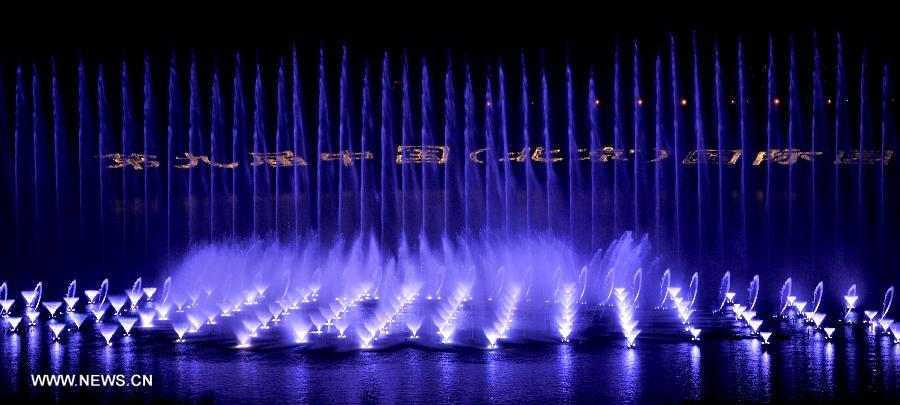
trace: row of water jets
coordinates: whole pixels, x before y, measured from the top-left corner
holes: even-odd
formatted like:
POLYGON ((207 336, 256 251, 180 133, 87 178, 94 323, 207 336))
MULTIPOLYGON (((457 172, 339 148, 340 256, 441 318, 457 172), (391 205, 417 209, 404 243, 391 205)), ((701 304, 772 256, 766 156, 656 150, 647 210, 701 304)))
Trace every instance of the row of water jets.
POLYGON ((554 103, 545 62, 529 68, 524 52, 519 63, 499 63, 482 77, 453 66, 453 57, 443 66, 403 58, 401 76, 393 75, 389 55, 362 68, 361 81, 355 78, 348 49, 343 47, 338 78, 329 79, 325 51, 320 49, 317 77, 303 78, 296 51, 280 60, 272 90, 259 63, 250 68, 235 54, 233 72, 215 67, 209 88, 201 87, 202 67, 192 58, 187 81, 177 60, 171 59, 167 84, 155 82, 149 56, 143 63, 143 81, 123 62, 119 76, 100 66, 94 74, 80 62, 77 71, 77 106, 68 106, 55 62, 51 70, 51 104, 42 99, 46 80, 37 69, 17 68, 14 90, 15 123, 9 164, 17 232, 45 242, 53 231, 59 239, 100 240, 100 256, 121 251, 170 257, 197 243, 273 234, 284 242, 311 234, 323 239, 373 233, 392 251, 401 241, 415 245, 423 234, 432 244, 441 237, 491 230, 506 234, 547 232, 568 237, 586 251, 595 251, 626 229, 648 232, 678 255, 729 257, 726 230, 735 229, 745 247, 755 239, 775 240, 778 218, 786 213, 789 242, 823 239, 821 225, 832 223, 836 244, 857 215, 877 206, 881 231, 890 231, 887 165, 894 141, 893 90, 889 68, 876 66, 862 53, 858 105, 852 101, 841 36, 836 35, 834 62, 820 57, 818 36, 810 56, 796 51, 791 36, 789 60, 778 61, 774 37, 769 38, 765 98, 752 96, 751 63, 740 40, 733 55, 723 52, 721 59, 736 66, 735 75, 721 67, 717 43, 712 66, 702 66, 702 50, 692 36, 690 60, 681 59, 674 35, 660 49, 640 51, 638 42, 615 50, 611 77, 579 76, 578 66, 567 65, 559 86, 566 102, 554 103), (809 174, 785 163, 778 151, 844 151, 871 151, 880 163, 867 173, 861 158, 848 165, 859 169, 853 181, 830 156, 809 160, 809 174), (681 164, 690 151, 708 149, 745 155, 735 168, 724 159, 681 164), (395 161, 436 146, 447 148, 449 158, 399 165, 395 161), (754 172, 747 155, 764 149, 765 172, 754 172), (803 183, 813 184, 806 198, 779 200, 777 195, 801 193, 803 183), (304 114, 302 95, 315 92, 314 114, 304 114), (880 123, 849 120, 854 109, 867 118, 881 112, 880 123), (797 60, 812 59, 812 77, 803 76, 797 60), (844 201, 847 182, 856 182, 854 203, 844 201), (811 225, 807 237, 790 233, 807 222, 811 225), (761 214, 754 207, 755 190, 764 198, 761 214), (790 83, 786 91, 778 86, 783 69, 790 83), (67 128, 65 114, 77 117, 77 128, 67 128), (469 157, 485 151, 481 165, 469 157), (135 82, 142 83, 142 95, 131 90, 135 82), (650 166, 660 152, 670 157, 650 166), (753 223, 765 223, 764 229, 750 232, 753 223), (252 70, 252 86, 241 81, 252 70), (832 183, 830 197, 820 185, 832 183), (110 89, 120 77, 121 92, 110 89), (878 176, 870 190, 867 175, 878 176), (120 92, 121 106, 110 102, 120 92), (251 152, 270 164, 255 162, 251 152), (337 84, 337 98, 327 90, 337 84), (274 107, 265 101, 274 93, 274 107))
MULTIPOLYGON (((347 340, 353 348, 369 349, 380 339, 387 345, 418 340, 425 322, 431 322, 431 343, 472 345, 480 339, 454 334, 479 316, 463 313, 469 308, 488 305, 492 314, 479 327, 488 348, 493 348, 517 326, 526 331, 534 314, 519 312, 542 310, 553 319, 552 332, 564 342, 569 342, 576 332, 590 327, 598 312, 613 311, 629 348, 633 348, 639 333, 637 315, 643 272, 638 268, 633 277, 631 288, 613 287, 604 301, 591 306, 584 295, 587 278, 583 270, 576 282, 559 282, 553 297, 535 303, 521 287, 504 285, 485 302, 472 302, 473 284, 459 283, 453 288, 440 287, 430 295, 410 284, 400 288, 396 297, 379 296, 377 291, 363 288, 355 297, 340 296, 328 301, 320 296, 321 285, 310 284, 304 289, 292 289, 289 280, 283 288, 258 286, 245 290, 241 296, 224 296, 211 290, 173 289, 172 277, 166 279, 161 289, 145 287, 139 277, 123 295, 109 295, 109 280, 104 280, 98 289, 83 290, 85 304, 81 306, 76 281, 72 281, 61 301, 42 301, 43 283, 20 293, 24 309, 16 311, 16 296, 10 297, 7 283, 0 284, 0 315, 10 332, 37 326, 44 317, 55 341, 59 341, 66 330, 76 334, 89 319, 110 346, 120 329, 128 337, 139 320, 142 328, 169 325, 180 343, 188 334, 214 328, 219 320, 228 318, 239 347, 249 347, 263 329, 282 329, 298 344, 311 343, 311 335, 319 336, 316 341, 331 346, 347 340)), ((815 288, 811 302, 801 301, 792 291, 792 280, 788 277, 781 290, 778 312, 772 315, 777 320, 795 318, 816 328, 830 340, 839 323, 867 325, 873 331, 891 336, 895 343, 900 343, 900 326, 887 316, 892 304, 894 287, 887 288, 881 311, 865 310, 863 318, 855 314, 859 298, 855 283, 844 296, 844 311, 827 326, 825 312, 820 312, 824 286, 821 281, 815 288)), ((759 276, 753 276, 745 303, 736 303, 736 293, 731 290, 730 272, 726 272, 721 281, 718 308, 713 311, 722 317, 736 320, 766 345, 774 332, 761 330, 763 321, 757 312, 759 276)), ((698 341, 702 329, 691 325, 699 290, 698 273, 693 274, 686 294, 682 294, 682 288, 671 285, 671 271, 665 270, 655 310, 674 310, 691 340, 698 341)), ((615 269, 610 269, 604 282, 614 278, 615 269)))

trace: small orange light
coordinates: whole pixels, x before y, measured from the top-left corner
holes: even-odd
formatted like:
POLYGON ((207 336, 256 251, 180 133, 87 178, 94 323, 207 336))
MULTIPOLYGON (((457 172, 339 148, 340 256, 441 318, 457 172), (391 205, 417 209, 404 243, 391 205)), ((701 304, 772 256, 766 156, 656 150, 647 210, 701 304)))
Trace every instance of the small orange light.
POLYGON ((595 105, 599 106, 601 102, 599 99, 595 99, 594 102, 595 105))
POLYGON ((489 101, 485 103, 487 104, 486 105, 489 107, 491 106, 491 102, 489 101))
POLYGON ((642 106, 644 103, 643 99, 638 99, 637 104, 640 106, 642 106))
POLYGON ((688 100, 686 98, 682 98, 680 101, 680 103, 682 106, 686 106, 688 104, 688 100))
POLYGON ((730 104, 734 105, 735 103, 736 105, 736 101, 735 99, 731 99, 730 102, 730 104))
POLYGON ((831 100, 830 98, 826 100, 826 103, 829 105, 831 105, 833 101, 832 102, 832 98, 831 100))
POLYGON ((780 100, 779 98, 775 98, 773 101, 774 104, 776 105, 780 105, 780 100))

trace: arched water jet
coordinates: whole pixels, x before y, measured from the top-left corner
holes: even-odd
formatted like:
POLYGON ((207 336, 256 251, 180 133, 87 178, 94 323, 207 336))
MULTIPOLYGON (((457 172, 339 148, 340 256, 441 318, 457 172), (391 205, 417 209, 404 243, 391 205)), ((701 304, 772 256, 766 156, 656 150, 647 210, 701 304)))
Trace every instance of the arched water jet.
MULTIPOLYGON (((505 266, 501 266, 497 271, 496 277, 500 280, 498 284, 497 290, 494 297, 499 297, 505 286, 506 282, 507 274, 505 266)), ((560 268, 557 268, 556 274, 558 275, 560 268)), ((557 291, 559 287, 557 283, 557 291)))
POLYGON ((10 310, 15 300, 8 299, 8 287, 6 282, 2 282, 4 283, 0 283, 0 315, 6 315, 10 310))
POLYGON ((172 287, 172 278, 168 276, 164 282, 162 290, 160 296, 159 294, 160 299, 158 301, 160 305, 166 304, 170 296, 172 287))
POLYGON ((857 302, 859 297, 858 298, 857 287, 854 283, 848 290, 844 297, 846 304, 847 302, 848 309, 854 308, 857 302))
POLYGON ((752 280, 748 289, 748 310, 753 311, 755 310, 755 306, 757 302, 758 298, 760 284, 760 280, 759 275, 754 275, 752 280))
POLYGON ((660 287, 660 293, 659 302, 658 308, 663 309, 669 295, 669 290, 671 278, 670 270, 666 269, 662 277, 660 287))
POLYGON ((887 289, 884 297, 883 304, 883 308, 881 314, 881 319, 884 319, 886 315, 890 309, 892 303, 894 292, 894 287, 892 286, 887 289))
MULTIPOLYGON (((579 300, 583 300, 586 292, 587 292, 588 271, 588 267, 586 264, 582 269, 578 276, 577 284, 581 284, 581 291, 579 295, 579 300)), ((530 282, 529 287, 530 289, 530 282)))
POLYGON ((615 272, 615 268, 611 267, 606 274, 604 278, 603 285, 603 289, 605 297, 603 301, 604 305, 608 304, 612 296, 614 288, 615 272))
POLYGON ((819 282, 814 290, 813 297, 813 308, 811 312, 816 313, 820 307, 821 301, 823 296, 824 282, 819 282))
POLYGON ((75 305, 78 301, 78 285, 74 279, 69 285, 69 288, 66 289, 66 296, 62 298, 66 305, 66 311, 70 312, 75 311, 75 305))
POLYGON ((726 271, 722 278, 720 283, 719 296, 720 305, 718 311, 722 311, 725 305, 729 300, 730 291, 731 275, 730 271, 726 271))
POLYGON ((284 302, 287 298, 290 291, 292 274, 291 270, 285 270, 282 274, 282 283, 283 287, 279 296, 278 301, 284 302))
POLYGON ((691 297, 690 302, 688 305, 689 308, 693 308, 699 291, 699 279, 698 272, 695 272, 692 276, 690 281, 689 288, 691 291, 691 297))
POLYGON ((783 315, 785 310, 786 310, 790 304, 787 297, 791 296, 792 282, 791 278, 787 278, 781 289, 780 298, 779 315, 783 315))
POLYGON ((530 295, 532 290, 534 277, 532 275, 532 270, 533 270, 532 266, 528 266, 526 269, 524 278, 527 282, 527 286, 526 291, 523 298, 526 302, 530 302, 530 295))
POLYGON ((22 296, 26 303, 26 307, 32 310, 36 310, 39 306, 41 301, 42 291, 42 284, 40 281, 33 290, 22 291, 22 296))
POLYGON ((440 277, 438 285, 433 294, 434 298, 440 299, 443 287, 445 282, 446 282, 447 270, 445 266, 440 266, 438 270, 440 277))
POLYGON ((562 283, 561 271, 561 267, 557 267, 554 272, 552 278, 554 280, 556 280, 555 288, 554 291, 553 296, 557 296, 559 292, 560 287, 562 283))
POLYGON ((131 290, 126 291, 128 297, 131 303, 131 307, 133 310, 137 308, 138 303, 143 294, 142 282, 142 278, 139 277, 134 283, 131 290))
POLYGON ((632 287, 631 289, 633 296, 632 304, 636 306, 639 298, 642 285, 642 269, 638 268, 633 277, 632 283, 632 287))

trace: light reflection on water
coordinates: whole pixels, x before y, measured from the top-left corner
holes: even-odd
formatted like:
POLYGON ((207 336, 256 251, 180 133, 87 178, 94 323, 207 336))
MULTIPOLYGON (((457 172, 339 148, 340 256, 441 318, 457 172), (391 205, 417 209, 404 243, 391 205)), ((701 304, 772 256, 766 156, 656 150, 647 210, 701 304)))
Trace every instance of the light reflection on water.
POLYGON ((810 399, 836 400, 862 396, 896 398, 900 390, 896 376, 900 369, 900 348, 887 337, 843 328, 832 341, 824 341, 824 335, 799 328, 790 339, 778 339, 765 348, 758 339, 705 339, 697 343, 663 338, 639 339, 637 349, 625 349, 619 340, 530 346, 501 344, 497 350, 462 349, 442 350, 407 347, 346 353, 308 352, 293 346, 239 350, 203 341, 175 344, 167 339, 115 337, 113 346, 107 346, 97 333, 66 333, 61 342, 51 342, 49 334, 39 328, 0 336, 0 397, 31 397, 61 401, 121 395, 135 399, 158 398, 192 400, 355 403, 362 402, 408 402, 412 399, 432 398, 436 403, 515 403, 525 401, 564 402, 634 402, 717 399, 735 399, 749 402, 810 399), (153 374, 153 388, 102 388, 78 391, 64 388, 40 389, 31 386, 29 379, 31 373, 70 374, 153 374))
POLYGON ((698 399, 702 398, 701 391, 701 349, 696 345, 692 345, 690 352, 691 368, 689 383, 686 384, 689 388, 687 397, 691 399, 698 399))

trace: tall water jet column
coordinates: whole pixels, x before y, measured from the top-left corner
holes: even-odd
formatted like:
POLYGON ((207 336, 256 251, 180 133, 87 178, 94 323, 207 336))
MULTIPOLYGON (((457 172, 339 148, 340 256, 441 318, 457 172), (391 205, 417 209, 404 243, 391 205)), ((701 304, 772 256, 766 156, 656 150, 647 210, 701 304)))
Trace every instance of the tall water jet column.
MULTIPOLYGON (((293 165, 293 182, 292 186, 294 218, 294 239, 299 243, 302 233, 309 230, 311 226, 312 205, 310 198, 312 191, 310 185, 308 163, 304 164, 298 162, 293 165)), ((293 151, 302 159, 308 159, 306 140, 307 135, 303 112, 302 90, 296 46, 292 50, 293 54, 292 73, 292 110, 293 118, 292 123, 293 151)), ((314 160, 318 160, 317 156, 314 160)))
POLYGON ((396 185, 396 167, 391 158, 394 149, 392 137, 393 133, 392 124, 393 120, 391 87, 389 61, 388 55, 386 52, 383 58, 381 84, 381 111, 380 142, 381 146, 380 189, 381 198, 380 207, 380 240, 382 247, 387 245, 388 232, 395 233, 394 217, 396 210, 396 201, 394 197, 396 193, 392 192, 396 185))
POLYGON ((674 162, 674 229, 675 241, 676 261, 681 263, 682 257, 682 249, 681 190, 681 176, 682 166, 678 161, 683 154, 682 146, 680 136, 681 128, 681 114, 680 109, 688 104, 686 99, 681 98, 680 88, 678 80, 678 71, 676 41, 673 34, 669 34, 670 50, 670 59, 672 102, 672 124, 673 148, 675 157, 674 162))

